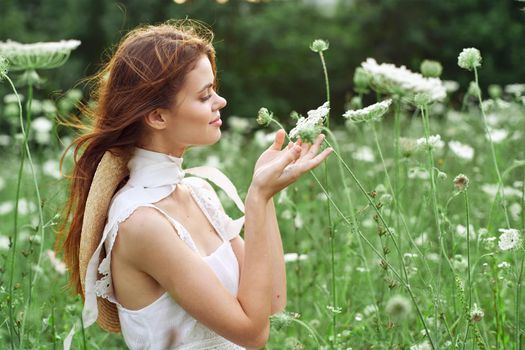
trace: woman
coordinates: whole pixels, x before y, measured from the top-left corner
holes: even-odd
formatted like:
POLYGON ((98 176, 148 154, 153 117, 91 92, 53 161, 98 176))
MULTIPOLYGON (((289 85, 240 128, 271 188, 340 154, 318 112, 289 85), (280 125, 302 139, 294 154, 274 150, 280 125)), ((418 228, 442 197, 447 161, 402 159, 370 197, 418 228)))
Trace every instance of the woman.
MULTIPOLYGON (((269 335, 269 316, 283 310, 286 304, 286 280, 282 246, 272 197, 322 161, 330 154, 331 148, 318 154, 323 134, 313 144, 291 143, 283 150, 284 130, 277 132, 274 143, 256 162, 252 180, 243 205, 230 181, 215 168, 203 167, 182 170, 182 157, 188 146, 213 144, 220 140, 220 111, 227 101, 216 93, 215 53, 211 43, 212 33, 194 24, 184 22, 139 28, 127 34, 108 63, 97 76, 96 110, 86 112, 94 118, 94 129, 75 141, 75 163, 64 223, 60 229, 67 237, 63 245, 72 285, 84 298, 83 323, 85 328, 97 321, 105 330, 121 332, 129 349, 235 349, 264 347, 269 335), (226 215, 212 186, 202 178, 206 178, 224 190, 246 214, 235 221, 226 215), (244 223, 244 240, 238 235, 244 223), (186 172, 197 176, 184 178, 186 172)), ((73 334, 73 329, 65 343, 68 348, 73 334)))

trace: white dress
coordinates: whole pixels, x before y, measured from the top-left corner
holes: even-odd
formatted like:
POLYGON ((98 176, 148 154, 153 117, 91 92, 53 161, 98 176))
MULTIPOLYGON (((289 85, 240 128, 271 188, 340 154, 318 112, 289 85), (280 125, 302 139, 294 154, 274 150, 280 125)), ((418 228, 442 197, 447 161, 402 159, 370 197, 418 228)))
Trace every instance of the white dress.
MULTIPOLYGON (((122 335, 130 350, 190 350, 212 350, 238 350, 245 349, 222 337, 200 323, 175 302, 173 298, 166 292, 153 302, 140 310, 130 310, 123 307, 115 297, 111 275, 111 252, 118 230, 119 223, 123 222, 139 207, 152 207, 164 215, 173 226, 179 237, 193 250, 199 254, 196 246, 188 231, 178 222, 153 204, 172 193, 179 182, 186 185, 194 199, 222 240, 222 244, 211 254, 202 258, 217 276, 227 290, 233 295, 237 295, 239 280, 239 264, 229 241, 238 235, 244 223, 244 217, 234 220, 224 213, 218 196, 207 181, 198 177, 184 177, 185 173, 194 174, 209 179, 221 188, 236 204, 244 213, 244 207, 232 183, 218 170, 207 166, 181 170, 182 159, 164 154, 137 148, 128 165, 130 177, 126 185, 115 194, 111 203, 102 239, 87 267, 85 299, 83 314, 84 328, 95 322, 98 314, 96 297, 103 297, 117 305, 122 335), (103 244, 107 255, 98 266, 98 257, 103 244), (97 271, 104 276, 97 280, 97 271)), ((71 331, 65 343, 65 348, 69 348, 72 335, 71 331)))

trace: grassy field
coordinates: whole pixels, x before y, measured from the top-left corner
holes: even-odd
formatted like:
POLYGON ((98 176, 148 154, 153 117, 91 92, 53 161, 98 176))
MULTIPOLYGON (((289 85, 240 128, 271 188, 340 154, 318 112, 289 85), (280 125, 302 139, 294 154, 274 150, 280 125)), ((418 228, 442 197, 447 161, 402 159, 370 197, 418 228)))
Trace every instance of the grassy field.
MULTIPOLYGON (((520 349, 523 343, 525 303, 521 291, 525 252, 521 243, 525 224, 525 85, 490 88, 481 98, 475 88, 450 89, 446 98, 438 102, 413 104, 395 94, 390 108, 380 121, 360 123, 345 122, 343 116, 331 115, 327 140, 337 151, 325 163, 274 198, 287 261, 288 289, 287 313, 274 317, 268 349, 520 349), (460 173, 468 177, 468 187, 461 188, 467 179, 455 177, 460 173)), ((70 111, 81 96, 74 90, 56 101, 31 99, 32 91, 20 91, 30 102, 32 124, 28 142, 33 168, 25 155, 24 167, 20 168, 24 145, 18 126, 18 110, 13 94, 4 98, 0 115, 5 129, 0 136, 2 163, 0 170, 0 322, 0 348, 58 349, 72 325, 80 318, 82 301, 66 290, 67 274, 61 260, 51 252, 57 222, 64 200, 67 182, 58 172, 58 161, 72 134, 57 126, 54 117, 58 111, 70 111), (15 218, 17 190, 19 194, 17 223, 15 218)), ((254 120, 258 106, 254 106, 254 119, 225 118, 230 127, 213 147, 191 149, 184 156, 186 167, 204 164, 215 165, 229 176, 244 199, 256 158, 270 143, 277 124, 261 129, 254 120)), ((125 347, 120 335, 109 334, 94 326, 74 337, 73 348, 114 349, 125 347)), ((383 100, 387 92, 357 91, 352 108, 383 100)), ((226 209, 234 218, 240 215, 223 194, 218 192, 226 209)), ((290 126, 295 121, 282 116, 280 122, 290 126)), ((72 163, 69 155, 66 159, 66 170, 72 163)), ((326 99, 322 95, 313 110, 326 99)))

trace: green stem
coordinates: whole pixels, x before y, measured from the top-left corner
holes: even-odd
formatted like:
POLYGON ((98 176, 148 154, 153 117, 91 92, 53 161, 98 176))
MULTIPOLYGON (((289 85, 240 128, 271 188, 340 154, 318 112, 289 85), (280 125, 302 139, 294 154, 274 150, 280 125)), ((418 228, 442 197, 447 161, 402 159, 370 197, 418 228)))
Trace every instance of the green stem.
MULTIPOLYGON (((334 153, 349 173, 356 184, 367 199, 372 208, 373 208, 383 224, 395 246, 396 250, 399 250, 396 240, 395 240, 391 231, 385 221, 381 213, 374 203, 372 199, 362 185, 353 172, 344 161, 338 153, 334 149, 334 153)), ((410 285, 404 281, 399 274, 388 261, 385 260, 385 262, 396 276, 401 284, 406 288, 418 313, 418 315, 425 329, 425 333, 428 338, 433 349, 436 349, 429 332, 425 321, 415 297, 412 292, 410 285)), ((368 240, 363 236, 364 241, 371 246, 375 253, 380 257, 383 257, 368 240)), ((350 224, 344 215, 333 202, 334 207, 348 224, 350 224)), ((327 193, 322 186, 313 173, 312 171, 311 173, 314 177, 325 193, 327 193)), ((407 276, 405 262, 401 262, 403 267, 407 276)), ((333 148, 329 142, 325 138, 324 142, 328 144, 328 146, 333 148)), ((327 198, 332 202, 331 197, 327 198)))
MULTIPOLYGON (((16 332, 15 325, 15 321, 13 311, 13 285, 15 265, 15 256, 18 237, 18 211, 24 162, 25 160, 25 152, 23 148, 21 148, 20 161, 20 165, 18 173, 18 178, 15 202, 14 215, 14 227, 12 247, 10 262, 10 270, 8 287, 9 295, 8 303, 9 315, 9 327, 11 343, 11 349, 14 350, 15 346, 14 342, 15 338, 15 333, 19 340, 20 344, 20 335, 16 332)), ((19 111, 19 120, 22 133, 24 137, 24 144, 26 144, 28 135, 25 130, 23 117, 23 113, 21 101, 17 91, 11 79, 7 76, 5 76, 6 80, 8 81, 17 100, 19 111)))
MULTIPOLYGON (((507 228, 510 228, 510 221, 508 216, 504 191, 503 183, 498 164, 493 141, 489 130, 487 121, 481 97, 481 92, 479 87, 477 70, 474 66, 475 81, 477 88, 477 96, 484 122, 485 131, 489 140, 492 158, 497 175, 498 179, 498 189, 497 194, 500 194, 501 194, 502 204, 506 221, 507 228)), ((491 223, 490 220, 487 226, 490 231, 491 226, 490 225, 491 223)), ((494 201, 495 202, 497 198, 496 194, 494 201)))
MULTIPOLYGON (((319 53, 323 69, 325 81, 326 93, 327 97, 327 101, 329 104, 330 109, 331 107, 330 98, 330 94, 329 81, 327 69, 323 53, 321 50, 319 53)), ((326 118, 326 128, 329 128, 329 120, 330 114, 329 112, 326 118)))

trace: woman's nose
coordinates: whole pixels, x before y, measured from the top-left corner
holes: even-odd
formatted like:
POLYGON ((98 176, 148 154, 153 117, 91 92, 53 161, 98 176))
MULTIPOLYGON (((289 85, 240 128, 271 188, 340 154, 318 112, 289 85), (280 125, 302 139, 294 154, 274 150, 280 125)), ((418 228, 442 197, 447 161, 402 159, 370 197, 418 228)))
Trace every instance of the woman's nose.
POLYGON ((221 96, 219 95, 217 95, 217 99, 216 108, 219 110, 223 108, 227 105, 227 100, 221 96))

